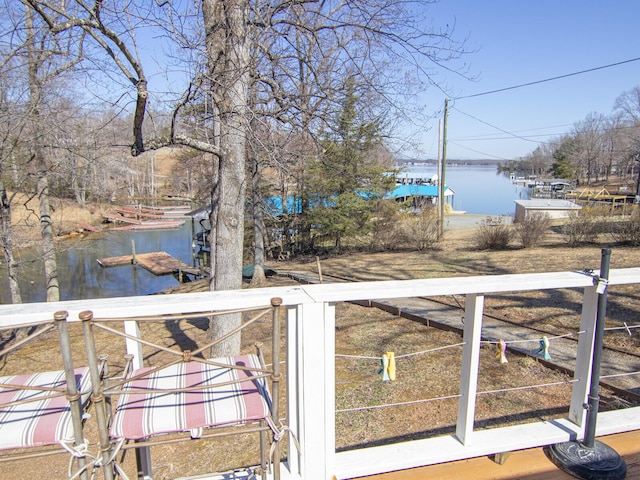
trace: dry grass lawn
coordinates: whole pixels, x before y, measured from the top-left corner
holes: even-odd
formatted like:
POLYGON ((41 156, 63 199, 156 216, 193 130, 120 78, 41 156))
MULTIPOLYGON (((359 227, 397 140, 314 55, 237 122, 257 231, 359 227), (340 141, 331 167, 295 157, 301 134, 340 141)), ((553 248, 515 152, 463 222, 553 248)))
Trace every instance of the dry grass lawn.
MULTIPOLYGON (((455 427, 461 349, 457 344, 462 340, 455 334, 441 331, 373 309, 347 304, 337 306, 336 353, 369 358, 336 358, 336 448, 341 449, 406 439, 451 433, 455 427), (399 355, 426 352, 397 360, 397 381, 382 382, 378 357, 387 350, 399 355), (388 408, 368 408, 385 404, 401 404, 388 408)), ((446 238, 432 249, 422 252, 354 253, 319 259, 323 273, 359 280, 402 279, 595 269, 599 269, 601 244, 567 248, 558 234, 550 232, 541 247, 530 249, 513 248, 500 252, 477 251, 473 244, 473 228, 447 232, 446 238)), ((503 364, 496 360, 494 347, 486 345, 481 351, 481 373, 478 390, 485 393, 477 401, 477 428, 530 421, 567 415, 571 386, 566 375, 545 368, 533 359, 510 354, 509 363, 503 364), (504 392, 509 388, 544 384, 548 387, 504 392)), ((228 469, 257 463, 257 436, 235 440, 195 441, 153 449, 155 479, 159 480, 228 469)), ((530 293, 526 295, 503 295, 487 298, 487 313, 560 332, 577 322, 580 291, 530 293)), ((46 364, 55 368, 59 355, 53 350, 54 336, 28 345, 18 354, 3 359, 0 375, 41 368, 46 364)), ((182 321, 175 328, 165 324, 145 326, 144 335, 162 344, 183 346, 204 341, 204 323, 182 321)), ((608 325, 637 324, 640 307, 639 286, 610 289, 608 325)), ((67 463, 63 455, 49 465, 34 460, 4 465, 2 479, 63 478, 67 463)), ((640 248, 613 246, 611 268, 640 267, 640 248)), ((270 264, 279 272, 296 271, 317 272, 316 258, 306 258, 270 264)), ((631 338, 625 331, 607 334, 609 344, 638 352, 640 332, 631 338)), ((244 349, 249 351, 256 340, 264 340, 267 362, 270 358, 267 328, 260 324, 243 338, 244 349)), ((122 346, 101 338, 99 348, 109 353, 114 372, 122 365, 122 346)), ((625 404, 623 400, 603 390, 602 408, 611 408, 625 404)), ((77 358, 83 358, 81 333, 73 331, 77 358)), ((285 276, 269 278, 269 286, 291 283, 285 276)), ((125 464, 133 477, 133 455, 129 454, 125 464)), ((158 357, 147 350, 146 361, 151 365, 158 357)), ((95 440, 95 433, 89 426, 89 436, 95 440)), ((207 288, 190 284, 190 289, 207 288)), ((454 303, 462 299, 443 299, 454 303)))

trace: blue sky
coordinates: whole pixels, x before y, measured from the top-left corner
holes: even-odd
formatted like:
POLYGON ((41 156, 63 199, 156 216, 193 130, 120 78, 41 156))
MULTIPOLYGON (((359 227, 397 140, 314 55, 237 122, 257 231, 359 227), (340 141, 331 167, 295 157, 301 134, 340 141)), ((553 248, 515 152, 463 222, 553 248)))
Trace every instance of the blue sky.
MULTIPOLYGON (((462 97, 573 73, 640 57, 640 2, 633 0, 538 0, 534 1, 506 0, 442 0, 430 8, 429 15, 436 25, 455 24, 455 36, 461 39, 467 37, 467 48, 475 51, 452 63, 453 69, 466 64, 476 80, 468 80, 452 73, 444 73, 437 78, 449 86, 449 98, 462 97)), ((447 158, 452 159, 491 158, 496 159, 519 158, 534 150, 538 144, 569 131, 591 112, 611 115, 615 100, 619 95, 640 84, 640 60, 621 65, 531 86, 473 98, 453 100, 448 122, 448 141, 447 158), (487 123, 501 129, 537 142, 517 139, 487 125, 487 123)), ((432 86, 420 98, 428 111, 438 115, 432 122, 413 131, 422 149, 411 155, 423 158, 437 158, 438 123, 444 104, 445 94, 432 86)))

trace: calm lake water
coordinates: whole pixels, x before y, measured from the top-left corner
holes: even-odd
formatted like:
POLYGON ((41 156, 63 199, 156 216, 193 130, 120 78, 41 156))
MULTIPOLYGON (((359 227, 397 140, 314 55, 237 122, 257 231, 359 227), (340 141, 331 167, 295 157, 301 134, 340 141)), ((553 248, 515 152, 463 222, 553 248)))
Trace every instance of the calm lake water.
MULTIPOLYGON (((445 173, 445 184, 454 191, 453 206, 455 210, 464 211, 471 214, 481 214, 490 216, 505 215, 514 215, 515 211, 514 200, 530 198, 526 187, 513 184, 508 176, 498 173, 495 166, 459 166, 447 165, 445 173)), ((436 166, 411 166, 405 170, 418 173, 424 173, 426 178, 430 178, 438 172, 436 166)))
MULTIPOLYGON (((171 275, 156 276, 141 267, 125 266, 103 268, 98 264, 97 259, 111 256, 130 255, 132 251, 132 239, 135 243, 136 254, 163 251, 192 266, 191 231, 190 218, 181 228, 168 230, 130 231, 115 231, 89 235, 85 238, 65 241, 57 254, 61 300, 67 300, 145 295, 178 285, 178 281, 171 275)), ((35 251, 20 252, 18 260, 21 266, 19 273, 19 280, 23 302, 42 302, 46 300, 45 286, 43 279, 43 265, 35 251)), ((11 303, 4 266, 0 270, 0 303, 11 303)))
MULTIPOLYGON (((171 275, 158 277, 140 267, 127 266, 104 268, 98 264, 97 259, 107 257, 132 254, 132 239, 137 253, 164 251, 188 264, 193 264, 191 245, 191 226, 189 218, 181 229, 172 230, 128 231, 115 231, 90 235, 83 239, 67 241, 58 253, 58 263, 61 299, 67 300, 145 295, 178 285, 178 281, 171 275)), ((495 167, 465 166, 448 166, 446 172, 446 184, 455 191, 453 207, 471 214, 496 215, 513 215, 515 210, 514 199, 528 199, 527 188, 512 184, 508 177, 497 173, 495 167)), ((23 302, 42 302, 46 300, 42 262, 34 250, 17 254, 20 265, 19 278, 23 302)), ((0 303, 9 303, 10 299, 4 266, 0 266, 0 303)), ((436 167, 411 167, 412 171, 424 173, 426 178, 436 174, 436 167)))

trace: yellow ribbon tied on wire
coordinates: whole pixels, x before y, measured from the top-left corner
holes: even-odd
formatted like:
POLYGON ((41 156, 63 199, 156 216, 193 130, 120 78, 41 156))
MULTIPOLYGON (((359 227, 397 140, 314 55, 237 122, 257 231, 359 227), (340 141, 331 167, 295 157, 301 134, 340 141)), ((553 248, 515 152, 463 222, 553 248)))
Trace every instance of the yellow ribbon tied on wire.
POLYGON ((396 369, 395 352, 386 352, 382 357, 382 365, 381 372, 383 376, 383 381, 394 381, 396 378, 396 369))

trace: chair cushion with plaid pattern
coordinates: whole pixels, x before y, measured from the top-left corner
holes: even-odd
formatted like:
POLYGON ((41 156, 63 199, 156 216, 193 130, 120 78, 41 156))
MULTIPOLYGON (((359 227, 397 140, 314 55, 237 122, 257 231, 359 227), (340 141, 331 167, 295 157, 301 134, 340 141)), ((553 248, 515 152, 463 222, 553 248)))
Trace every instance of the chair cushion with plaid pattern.
MULTIPOLYGON (((66 385, 65 372, 62 370, 0 377, 0 449, 19 448, 52 445, 61 442, 73 442, 73 429, 70 406, 66 396, 66 385), (60 393, 56 392, 18 388, 17 386, 54 388, 61 389, 60 393), (26 402, 8 406, 6 405, 15 402, 26 402)), ((91 392, 89 368, 77 368, 75 372, 78 392, 82 392, 81 401, 83 408, 88 401, 91 392)))
MULTIPOLYGON (((225 425, 241 424, 267 418, 270 414, 270 398, 264 378, 254 378, 251 371, 211 365, 194 361, 188 361, 158 369, 144 368, 133 371, 131 377, 143 376, 124 385, 111 426, 111 437, 137 440, 160 434, 191 431, 193 436, 200 436, 193 433, 203 428, 225 425), (175 391, 186 388, 190 391, 175 391), (234 380, 240 383, 228 384, 234 380)), ((253 368, 261 368, 257 355, 242 355, 235 357, 225 357, 210 359, 215 363, 253 368)))

